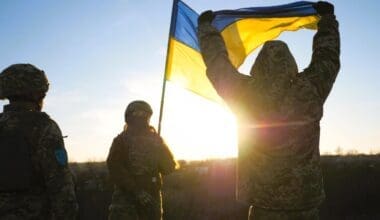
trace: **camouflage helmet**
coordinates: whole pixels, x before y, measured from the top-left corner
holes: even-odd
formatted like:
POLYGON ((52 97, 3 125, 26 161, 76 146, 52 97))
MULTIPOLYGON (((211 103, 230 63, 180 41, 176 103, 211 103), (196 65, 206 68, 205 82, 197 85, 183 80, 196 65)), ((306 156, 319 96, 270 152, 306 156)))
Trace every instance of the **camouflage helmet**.
POLYGON ((14 64, 4 69, 0 74, 0 99, 4 99, 13 96, 21 96, 36 92, 46 93, 49 88, 49 83, 47 78, 44 72, 36 67, 30 64, 14 64))
POLYGON ((138 117, 142 117, 146 118, 150 117, 153 113, 151 106, 146 102, 141 100, 137 100, 132 102, 127 106, 125 113, 125 122, 127 122, 129 117, 131 116, 138 117))

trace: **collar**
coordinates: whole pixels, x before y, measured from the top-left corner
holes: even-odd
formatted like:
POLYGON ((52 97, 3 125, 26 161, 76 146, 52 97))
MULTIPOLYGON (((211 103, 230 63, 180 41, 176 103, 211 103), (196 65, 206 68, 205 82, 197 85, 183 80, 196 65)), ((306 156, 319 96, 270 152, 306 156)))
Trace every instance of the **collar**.
POLYGON ((20 111, 40 111, 38 105, 36 103, 30 102, 15 102, 4 106, 3 108, 3 112, 15 111, 19 112, 20 111))

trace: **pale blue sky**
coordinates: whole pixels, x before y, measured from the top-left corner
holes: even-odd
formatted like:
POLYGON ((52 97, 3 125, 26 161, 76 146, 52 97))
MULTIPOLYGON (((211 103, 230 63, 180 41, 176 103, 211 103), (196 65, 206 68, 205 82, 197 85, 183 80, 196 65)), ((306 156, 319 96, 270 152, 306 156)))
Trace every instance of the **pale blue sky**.
MULTIPOLYGON (((80 161, 105 159, 112 138, 123 128, 123 112, 127 104, 134 99, 144 99, 151 103, 155 112, 152 123, 156 127, 157 121, 172 2, 152 0, 117 0, 113 1, 87 0, 78 1, 74 0, 58 1, 40 0, 30 1, 1 0, 0 5, 0 70, 11 64, 25 62, 34 64, 47 72, 51 85, 46 102, 46 111, 59 123, 64 134, 69 136, 65 141, 72 160, 80 161)), ((321 135, 321 152, 334 152, 338 145, 347 151, 354 149, 360 152, 380 151, 380 98, 378 90, 380 89, 380 63, 378 59, 380 48, 378 40, 380 16, 380 2, 375 0, 360 1, 348 0, 330 1, 335 4, 337 17, 340 23, 341 39, 341 70, 333 90, 326 102, 321 135)), ((235 150, 218 150, 221 144, 226 144, 221 135, 204 135, 216 129, 211 124, 220 128, 232 126, 224 124, 234 120, 222 114, 215 114, 219 107, 172 86, 169 84, 166 109, 163 123, 163 135, 179 158, 198 158, 225 156, 235 150), (210 117, 210 123, 204 120, 210 117), (214 149, 207 152, 203 149, 214 149)), ((305 68, 310 61, 313 31, 305 30, 282 34, 281 39, 287 42, 297 61, 300 69, 305 68)), ((277 5, 290 2, 282 0, 236 0, 232 1, 210 0, 184 0, 188 5, 198 12, 209 9, 234 9, 243 7, 277 5)), ((240 70, 247 73, 256 55, 251 55, 240 70)))

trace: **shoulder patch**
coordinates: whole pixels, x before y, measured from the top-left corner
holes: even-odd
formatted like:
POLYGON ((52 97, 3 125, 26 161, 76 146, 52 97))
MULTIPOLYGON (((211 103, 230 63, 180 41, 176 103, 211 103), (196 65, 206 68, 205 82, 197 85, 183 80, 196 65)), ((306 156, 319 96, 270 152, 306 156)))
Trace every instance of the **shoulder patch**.
POLYGON ((65 148, 60 147, 60 148, 55 149, 55 156, 57 161, 59 165, 64 166, 66 166, 68 164, 68 160, 67 153, 65 149, 65 148))

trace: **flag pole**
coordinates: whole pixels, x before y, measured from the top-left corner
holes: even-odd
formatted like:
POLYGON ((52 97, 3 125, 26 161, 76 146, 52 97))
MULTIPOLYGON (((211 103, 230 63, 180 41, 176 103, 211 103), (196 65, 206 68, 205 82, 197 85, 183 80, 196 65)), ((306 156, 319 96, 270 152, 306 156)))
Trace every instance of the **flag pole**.
POLYGON ((161 96, 160 111, 158 125, 158 134, 161 134, 161 127, 163 115, 164 102, 166 87, 166 76, 168 69, 169 61, 169 57, 168 57, 170 50, 169 52, 170 46, 170 42, 171 34, 174 33, 176 24, 176 20, 178 7, 178 1, 180 0, 173 0, 172 10, 170 27, 168 36, 167 49, 166 55, 165 70, 163 78, 163 83, 161 96))

